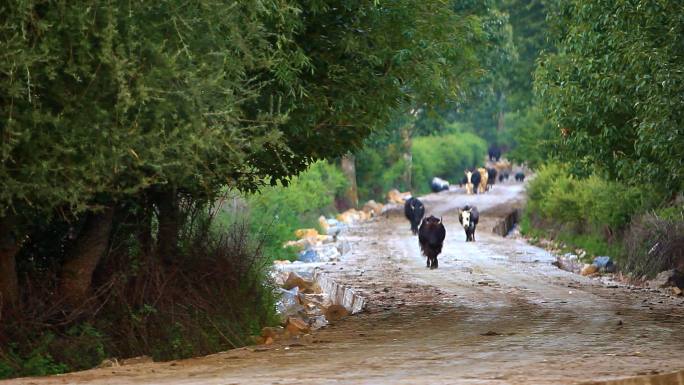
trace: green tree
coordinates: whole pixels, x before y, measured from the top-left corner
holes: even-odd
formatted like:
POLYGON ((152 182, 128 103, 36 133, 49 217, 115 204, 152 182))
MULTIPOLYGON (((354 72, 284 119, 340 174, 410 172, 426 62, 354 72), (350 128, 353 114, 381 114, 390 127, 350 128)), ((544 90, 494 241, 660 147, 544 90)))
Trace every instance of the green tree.
MULTIPOLYGON (((181 1, 96 3, 13 0, 3 5, 0 20, 0 99, 0 180, 4 181, 0 194, 0 287, 7 303, 18 300, 14 259, 23 241, 32 237, 31 229, 42 228, 56 217, 77 222, 95 223, 106 230, 117 217, 137 224, 138 239, 151 243, 153 215, 158 225, 156 246, 145 245, 144 250, 156 249, 157 257, 170 261, 179 250, 177 237, 182 223, 181 206, 185 203, 210 202, 225 186, 255 191, 266 179, 275 184, 305 169, 315 159, 339 156, 359 145, 372 129, 384 125, 398 106, 440 103, 458 95, 477 71, 474 45, 478 27, 478 18, 460 15, 440 0, 404 0, 392 2, 271 0, 258 2, 203 0, 191 3, 181 1)), ((77 236, 92 247, 74 247, 65 262, 61 279, 78 281, 60 285, 83 296, 92 273, 110 240, 108 232, 83 232, 77 236)))
POLYGON ((557 9, 558 52, 545 57, 538 68, 536 85, 545 111, 556 126, 562 157, 573 165, 572 171, 578 174, 588 175, 594 170, 606 176, 631 183, 650 181, 660 190, 671 193, 682 190, 684 183, 684 135, 681 96, 684 91, 684 43, 684 4, 678 1, 664 1, 644 0, 621 2, 596 0, 592 1, 572 1, 557 9))

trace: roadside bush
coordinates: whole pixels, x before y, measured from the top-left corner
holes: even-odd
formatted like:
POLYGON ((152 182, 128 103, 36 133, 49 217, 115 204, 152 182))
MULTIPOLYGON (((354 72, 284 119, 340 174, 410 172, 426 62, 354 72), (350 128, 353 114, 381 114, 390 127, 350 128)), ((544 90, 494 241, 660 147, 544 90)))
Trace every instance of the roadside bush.
POLYGON ((565 166, 558 164, 550 164, 541 167, 535 178, 531 180, 528 186, 528 205, 525 212, 526 217, 524 230, 531 235, 536 227, 535 235, 543 234, 560 239, 574 247, 580 247, 592 254, 608 254, 618 258, 623 254, 621 238, 632 217, 654 206, 660 197, 647 187, 627 186, 620 183, 605 180, 595 175, 582 179, 570 175, 565 166))
POLYGON ((469 133, 454 133, 442 136, 429 136, 414 138, 412 152, 413 157, 412 174, 413 189, 415 193, 425 193, 430 191, 429 183, 433 177, 439 177, 456 184, 464 175, 464 170, 469 167, 480 166, 484 163, 487 147, 485 141, 476 135, 469 133))
POLYGON ((383 201, 387 192, 392 189, 396 188, 403 192, 412 189, 406 183, 403 176, 406 168, 406 163, 403 158, 400 145, 396 143, 383 143, 383 145, 372 146, 370 145, 365 146, 356 154, 357 180, 359 197, 361 201, 366 201, 372 199, 379 201, 383 201))
POLYGON ((280 183, 274 186, 264 186, 259 192, 248 194, 229 192, 224 209, 218 212, 218 223, 229 223, 237 218, 247 221, 252 231, 256 233, 266 233, 269 235, 264 239, 263 252, 268 260, 283 259, 295 260, 297 254, 291 249, 285 249, 281 246, 287 241, 293 239, 295 230, 299 228, 314 227, 318 226, 317 218, 321 215, 331 215, 336 213, 334 202, 336 196, 342 195, 347 185, 346 179, 339 168, 335 165, 324 161, 313 163, 305 172, 291 179, 287 187, 280 183))
POLYGON ((624 238, 624 247, 626 251, 625 268, 639 276, 645 275, 651 278, 662 271, 675 268, 684 271, 684 213, 681 208, 674 207, 643 214, 633 220, 624 238), (661 216, 658 212, 666 214, 661 216))
MULTIPOLYGON (((181 233, 180 250, 172 265, 165 264, 153 256, 141 252, 141 247, 130 247, 135 242, 125 222, 119 223, 114 230, 115 237, 109 252, 103 259, 94 276, 92 297, 76 308, 66 307, 54 293, 53 280, 44 278, 58 273, 42 262, 33 265, 25 261, 21 267, 26 286, 30 288, 33 300, 25 306, 20 314, 0 324, 0 378, 53 374, 94 367, 107 357, 124 358, 143 355, 150 355, 156 360, 166 360, 208 354, 252 343, 250 336, 258 333, 261 327, 278 323, 275 311, 275 293, 268 274, 271 261, 264 253, 268 233, 254 233, 249 222, 237 219, 228 223, 216 223, 205 205, 183 208, 184 227, 181 233)), ((36 245, 26 249, 45 252, 45 246, 36 245)))

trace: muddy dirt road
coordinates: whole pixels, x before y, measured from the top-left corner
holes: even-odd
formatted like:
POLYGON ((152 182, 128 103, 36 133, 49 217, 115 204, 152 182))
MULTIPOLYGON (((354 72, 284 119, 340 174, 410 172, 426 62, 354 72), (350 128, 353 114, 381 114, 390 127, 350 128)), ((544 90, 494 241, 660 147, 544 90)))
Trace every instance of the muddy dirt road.
POLYGON ((497 185, 492 192, 482 196, 467 197, 459 190, 430 195, 424 198, 428 214, 443 215, 448 236, 438 270, 427 270, 418 249, 417 238, 411 235, 408 222, 400 215, 375 220, 351 229, 349 237, 353 245, 351 254, 342 262, 326 267, 339 281, 361 290, 369 299, 368 311, 318 331, 310 345, 247 348, 200 358, 167 363, 145 364, 87 371, 63 376, 12 380, 1 384, 54 384, 77 383, 111 384, 400 384, 571 384, 588 381, 667 372, 684 369, 684 307, 682 300, 652 292, 608 285, 560 270, 550 264, 555 259, 545 251, 527 244, 523 240, 503 238, 491 233, 492 226, 507 209, 519 203, 523 196, 521 184, 497 185), (476 242, 466 244, 464 232, 459 228, 455 209, 467 203, 476 204, 482 213, 476 242))

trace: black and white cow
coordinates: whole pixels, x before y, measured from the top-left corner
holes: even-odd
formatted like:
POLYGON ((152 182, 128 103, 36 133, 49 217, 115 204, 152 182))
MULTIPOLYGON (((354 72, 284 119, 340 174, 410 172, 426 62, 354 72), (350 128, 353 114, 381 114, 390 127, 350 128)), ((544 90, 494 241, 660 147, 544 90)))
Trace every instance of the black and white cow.
POLYGON ((418 228, 425 213, 425 208, 423 203, 417 198, 411 196, 405 203, 404 211, 406 218, 410 221, 412 234, 416 235, 418 232, 418 228))
POLYGON ((479 221, 479 212, 475 206, 470 206, 466 205, 459 213, 459 221, 462 225, 465 231, 466 237, 466 242, 475 242, 475 233, 476 227, 479 221))
POLYGON ((446 231, 441 218, 437 218, 433 216, 429 216, 423 220, 420 226, 418 235, 419 237, 419 243, 422 253, 427 259, 427 268, 434 269, 438 268, 438 263, 437 256, 441 253, 444 239, 446 235, 446 231))

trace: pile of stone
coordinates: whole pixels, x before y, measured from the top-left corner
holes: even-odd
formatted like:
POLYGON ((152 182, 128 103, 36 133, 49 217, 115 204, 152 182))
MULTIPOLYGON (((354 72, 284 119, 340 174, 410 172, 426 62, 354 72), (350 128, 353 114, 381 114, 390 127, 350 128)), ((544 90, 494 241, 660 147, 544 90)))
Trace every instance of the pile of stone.
MULTIPOLYGON (((295 230, 295 234, 296 240, 286 242, 282 247, 289 248, 294 248, 298 254, 298 260, 305 263, 320 262, 335 262, 339 260, 342 255, 349 251, 349 242, 338 238, 342 228, 339 223, 334 223, 330 226, 326 220, 326 230, 327 234, 319 234, 317 230, 312 228, 295 230)), ((288 262, 282 261, 275 261, 275 264, 285 264, 288 262)))
POLYGON ((680 296, 684 295, 684 272, 674 269, 664 271, 660 272, 656 277, 648 282, 648 286, 653 289, 664 289, 670 292, 671 295, 680 296))
POLYGON ((412 195, 410 192, 400 192, 396 189, 391 189, 387 194, 387 199, 388 203, 403 205, 412 195))
MULTIPOLYGON (((338 215, 334 218, 319 217, 318 222, 322 233, 313 228, 298 229, 294 233, 296 240, 292 240, 285 243, 282 247, 289 248, 294 248, 298 254, 298 260, 305 263, 326 262, 337 262, 342 255, 346 254, 349 250, 349 243, 339 237, 348 226, 358 223, 367 221, 382 214, 385 208, 383 204, 370 200, 364 204, 361 210, 350 209, 338 215)), ((288 264, 288 261, 275 261, 275 264, 288 264)))
POLYGON ((349 312, 344 306, 332 303, 331 299, 322 291, 320 286, 312 279, 303 276, 295 272, 279 272, 276 276, 276 281, 280 286, 281 298, 277 304, 276 308, 281 320, 281 325, 276 327, 266 327, 262 329, 261 335, 255 338, 255 342, 259 344, 271 344, 275 342, 288 343, 310 343, 312 339, 310 333, 327 325, 331 322, 339 320, 347 316, 349 312))
POLYGON ((617 266, 609 256, 597 256, 591 264, 584 264, 579 274, 586 276, 605 273, 615 273, 617 270, 617 266))

